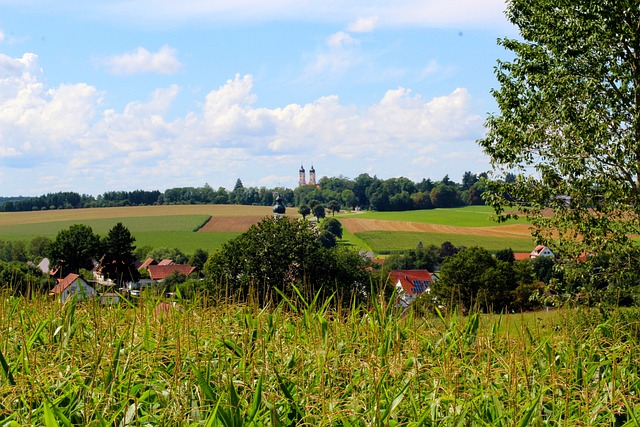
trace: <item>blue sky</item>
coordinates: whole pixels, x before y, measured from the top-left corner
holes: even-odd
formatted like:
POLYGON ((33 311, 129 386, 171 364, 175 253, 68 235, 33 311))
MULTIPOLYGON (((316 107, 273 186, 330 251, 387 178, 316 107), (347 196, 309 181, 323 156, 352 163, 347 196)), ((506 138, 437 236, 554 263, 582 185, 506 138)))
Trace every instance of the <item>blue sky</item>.
POLYGON ((383 178, 404 176, 417 181, 423 178, 441 179, 446 173, 457 182, 465 171, 482 172, 491 167, 475 141, 484 135, 483 124, 487 113, 497 110, 489 91, 497 85, 492 71, 498 59, 508 54, 496 45, 497 38, 517 34, 505 20, 502 0, 435 0, 359 1, 329 0, 321 2, 285 0, 264 1, 140 0, 0 0, 0 196, 35 195, 58 191, 74 191, 95 195, 111 190, 158 189, 206 184, 231 189, 239 177, 246 186, 295 187, 299 165, 314 166, 319 177, 343 175, 351 179, 364 172, 383 178))

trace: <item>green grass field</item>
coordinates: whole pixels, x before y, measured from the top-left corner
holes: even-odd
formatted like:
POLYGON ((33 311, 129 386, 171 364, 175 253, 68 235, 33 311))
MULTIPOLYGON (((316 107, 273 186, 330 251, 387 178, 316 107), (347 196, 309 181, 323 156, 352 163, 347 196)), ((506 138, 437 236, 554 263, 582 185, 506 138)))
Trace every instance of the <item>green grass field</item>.
MULTIPOLYGON (((394 221, 427 223, 445 225, 469 227, 485 227, 499 225, 494 219, 494 212, 492 208, 488 206, 469 206, 458 208, 440 209, 394 212, 377 212, 367 211, 357 214, 348 213, 339 215, 342 217, 354 217, 365 219, 372 219, 394 221)), ((508 224, 522 223, 526 223, 526 219, 520 218, 517 220, 510 220, 508 224)))
MULTIPOLYGON (((134 235, 137 246, 176 247, 188 254, 199 248, 211 251, 221 247, 223 243, 240 234, 239 232, 218 232, 194 233, 193 230, 200 226, 210 215, 222 217, 267 215, 270 208, 264 207, 229 205, 197 205, 185 206, 172 205, 162 206, 65 210, 0 214, 0 240, 30 240, 38 236, 54 237, 61 230, 78 223, 90 225, 96 233, 103 236, 118 222, 122 222, 134 235)), ((390 231, 371 231, 354 234, 345 231, 342 243, 358 249, 385 252, 410 249, 415 247, 420 240, 425 244, 439 244, 447 240, 458 246, 482 246, 492 250, 510 247, 515 251, 531 251, 532 241, 527 238, 492 238, 455 234, 390 231)), ((357 218, 474 227, 497 226, 492 219, 492 208, 484 206, 472 206, 460 208, 399 212, 366 212, 358 214, 339 214, 337 218, 357 218)))
POLYGON ((517 252, 530 252, 533 244, 532 238, 489 238, 482 236, 455 234, 411 232, 395 231, 368 231, 366 232, 356 233, 356 237, 363 241, 375 252, 382 253, 390 251, 398 251, 402 250, 415 249, 420 241, 425 246, 432 244, 439 246, 445 241, 449 241, 456 246, 480 246, 485 248, 490 251, 510 248, 517 252))

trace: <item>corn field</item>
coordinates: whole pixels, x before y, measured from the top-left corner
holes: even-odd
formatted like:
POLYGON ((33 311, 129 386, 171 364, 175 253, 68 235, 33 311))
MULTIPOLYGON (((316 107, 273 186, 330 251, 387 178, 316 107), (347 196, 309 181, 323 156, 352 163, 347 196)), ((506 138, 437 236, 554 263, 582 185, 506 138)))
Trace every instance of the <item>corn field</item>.
POLYGON ((316 301, 287 301, 275 307, 261 308, 250 304, 212 303, 202 298, 157 310, 159 299, 144 298, 136 305, 124 303, 117 307, 104 307, 95 302, 69 302, 63 305, 43 298, 18 298, 5 293, 0 300, 0 426, 42 425, 51 426, 381 426, 640 426, 639 310, 564 310, 518 315, 494 316, 439 314, 426 318, 396 311, 392 304, 375 300, 369 308, 333 309, 316 301))

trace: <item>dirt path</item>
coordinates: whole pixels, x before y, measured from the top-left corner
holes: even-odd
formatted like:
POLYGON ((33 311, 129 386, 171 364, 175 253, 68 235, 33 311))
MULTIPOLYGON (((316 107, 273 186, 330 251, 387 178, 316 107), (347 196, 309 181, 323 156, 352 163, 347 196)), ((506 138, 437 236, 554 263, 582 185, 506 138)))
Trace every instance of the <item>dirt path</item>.
POLYGON ((529 225, 525 224, 517 224, 500 226, 482 227, 464 227, 422 223, 365 219, 353 218, 344 218, 340 220, 346 230, 352 233, 377 230, 388 231, 399 231, 424 232, 450 234, 463 234, 479 236, 496 237, 530 237, 529 225))

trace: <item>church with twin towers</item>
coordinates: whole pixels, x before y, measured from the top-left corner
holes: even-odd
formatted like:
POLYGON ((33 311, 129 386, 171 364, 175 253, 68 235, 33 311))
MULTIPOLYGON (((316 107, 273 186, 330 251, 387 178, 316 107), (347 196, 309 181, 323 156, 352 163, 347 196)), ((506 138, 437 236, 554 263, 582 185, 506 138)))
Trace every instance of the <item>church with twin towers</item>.
POLYGON ((308 185, 312 186, 316 186, 316 176, 314 168, 312 164, 310 171, 309 169, 309 180, 307 184, 306 177, 306 172, 303 166, 301 164, 301 167, 299 171, 299 185, 300 187, 308 185))

